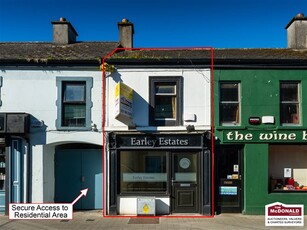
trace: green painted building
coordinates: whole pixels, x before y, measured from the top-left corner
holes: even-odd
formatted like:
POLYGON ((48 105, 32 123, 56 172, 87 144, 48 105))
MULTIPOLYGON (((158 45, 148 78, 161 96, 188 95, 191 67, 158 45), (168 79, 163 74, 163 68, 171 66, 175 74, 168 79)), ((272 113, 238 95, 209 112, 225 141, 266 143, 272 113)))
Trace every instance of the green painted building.
POLYGON ((307 206, 307 60, 306 41, 302 36, 307 30, 307 18, 302 15, 298 15, 292 19, 286 27, 288 34, 288 48, 282 49, 229 49, 225 50, 219 49, 215 51, 214 92, 214 123, 215 149, 214 153, 215 161, 214 167, 215 177, 215 213, 228 212, 236 212, 246 214, 265 214, 265 205, 275 202, 280 202, 286 204, 304 204, 306 214, 307 206))

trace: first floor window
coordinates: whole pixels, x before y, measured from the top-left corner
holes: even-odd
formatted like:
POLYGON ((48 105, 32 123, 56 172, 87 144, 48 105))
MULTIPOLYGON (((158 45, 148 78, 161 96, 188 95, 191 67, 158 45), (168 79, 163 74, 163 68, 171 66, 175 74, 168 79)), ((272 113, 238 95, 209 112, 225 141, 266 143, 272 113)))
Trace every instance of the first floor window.
POLYGON ((220 121, 221 125, 239 125, 240 123, 240 105, 239 82, 221 82, 220 85, 220 108, 219 106, 220 112, 220 121))
POLYGON ((281 124, 285 125, 290 124, 300 124, 300 116, 299 87, 299 83, 297 82, 281 82, 280 85, 280 116, 281 124))
POLYGON ((307 146, 299 145, 270 145, 269 148, 269 192, 276 192, 285 191, 289 192, 293 191, 300 192, 307 191, 307 146))
POLYGON ((154 151, 121 151, 119 156, 120 158, 120 193, 131 192, 167 192, 167 185, 166 152, 154 151))
POLYGON ((150 121, 151 125, 156 126, 173 126, 181 124, 181 119, 182 113, 181 109, 182 93, 182 77, 150 77, 150 108, 149 112, 150 116, 150 121))
POLYGON ((86 98, 85 100, 86 92, 86 82, 82 81, 78 82, 63 82, 63 91, 62 106, 63 110, 62 117, 62 125, 65 126, 81 127, 85 127, 86 115, 86 98))
POLYGON ((58 130, 89 130, 91 127, 91 109, 92 105, 91 98, 92 78, 57 77, 58 97, 57 103, 58 111, 58 116, 56 124, 58 130))

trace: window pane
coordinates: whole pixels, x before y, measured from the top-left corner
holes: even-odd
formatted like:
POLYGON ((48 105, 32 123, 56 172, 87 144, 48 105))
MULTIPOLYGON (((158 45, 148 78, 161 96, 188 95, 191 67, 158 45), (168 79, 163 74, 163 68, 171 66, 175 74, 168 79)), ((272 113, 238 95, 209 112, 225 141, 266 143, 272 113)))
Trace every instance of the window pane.
POLYGON ((63 108, 63 126, 76 126, 80 127, 81 126, 85 126, 86 107, 85 105, 64 105, 63 108))
POLYGON ((281 121, 282 123, 299 124, 299 115, 298 110, 299 112, 299 105, 297 104, 291 103, 287 103, 285 104, 281 104, 281 121))
POLYGON ((220 86, 220 100, 223 101, 238 101, 238 84, 236 83, 221 83, 220 86))
POLYGON ((84 102, 85 100, 85 83, 66 83, 64 87, 64 102, 77 102, 79 101, 84 102))
POLYGON ((197 158, 197 154, 181 154, 180 156, 176 155, 174 157, 174 178, 176 182, 196 182, 197 180, 197 165, 198 163, 197 158))
POLYGON ((176 98, 173 96, 156 96, 155 103, 155 117, 156 119, 167 118, 171 118, 175 119, 176 115, 176 98))
POLYGON ((142 151, 120 151, 120 173, 121 177, 120 186, 120 192, 152 192, 154 191, 159 192, 166 191, 167 180, 166 165, 166 152, 142 151))
POLYGON ((182 125, 182 99, 181 101, 182 93, 182 77, 178 77, 174 76, 170 77, 164 76, 166 77, 150 77, 149 81, 150 85, 149 100, 150 98, 149 113, 149 124, 152 126, 167 126, 182 125))
POLYGON ((238 103, 224 103, 220 105, 220 109, 221 113, 220 116, 220 120, 223 122, 221 123, 238 124, 239 122, 239 107, 238 103))
POLYGON ((221 124, 234 125, 236 125, 240 123, 240 116, 239 111, 240 113, 239 92, 239 83, 237 82, 231 82, 227 83, 223 82, 225 83, 220 83, 220 120, 221 124))
POLYGON ((281 95, 281 101, 298 101, 298 83, 281 83, 281 87, 280 91, 281 95))
POLYGON ((282 124, 298 124, 300 123, 300 119, 299 114, 300 116, 299 95, 299 83, 297 82, 284 82, 280 84, 280 104, 280 119, 282 124))
POLYGON ((170 85, 156 85, 156 90, 155 88, 156 94, 175 94, 175 86, 173 85, 174 86, 170 85))

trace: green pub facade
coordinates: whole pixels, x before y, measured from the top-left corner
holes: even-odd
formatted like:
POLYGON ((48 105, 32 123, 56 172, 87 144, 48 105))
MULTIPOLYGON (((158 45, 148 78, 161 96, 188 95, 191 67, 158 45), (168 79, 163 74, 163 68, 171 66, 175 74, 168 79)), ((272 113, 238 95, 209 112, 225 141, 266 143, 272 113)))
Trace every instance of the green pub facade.
POLYGON ((265 205, 275 202, 279 202, 287 204, 303 204, 306 212, 307 201, 307 62, 306 42, 300 34, 307 30, 307 18, 300 14, 291 20, 286 27, 288 35, 288 49, 245 49, 227 50, 227 54, 220 55, 226 50, 215 50, 215 70, 214 74, 215 94, 214 98, 215 104, 214 114, 215 138, 215 213, 228 212, 236 212, 246 214, 265 214, 265 205))
POLYGON ((260 70, 225 70, 217 71, 216 88, 216 97, 218 102, 215 107, 216 115, 215 134, 218 139, 216 143, 216 176, 218 200, 217 209, 220 205, 222 210, 242 212, 246 214, 264 214, 266 204, 272 203, 277 201, 288 204, 302 204, 307 205, 306 175, 307 171, 307 122, 305 118, 307 113, 307 107, 306 103, 307 97, 306 87, 307 83, 307 70, 282 70, 262 69, 260 70), (237 191, 230 195, 222 191, 224 186, 237 187, 237 191), (229 94, 238 97, 237 102, 223 101, 229 94))

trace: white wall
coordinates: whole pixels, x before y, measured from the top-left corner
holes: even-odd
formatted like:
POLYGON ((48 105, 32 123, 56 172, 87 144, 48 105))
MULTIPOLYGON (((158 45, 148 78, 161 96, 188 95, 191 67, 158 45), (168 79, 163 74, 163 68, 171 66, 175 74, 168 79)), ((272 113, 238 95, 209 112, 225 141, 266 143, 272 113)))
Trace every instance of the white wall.
POLYGON ((1 88, 1 98, 2 104, 0 107, 0 112, 25 112, 31 114, 39 120, 43 120, 47 128, 47 132, 49 131, 56 130, 55 121, 57 117, 57 109, 56 104, 57 96, 56 77, 89 77, 93 78, 93 87, 91 92, 93 105, 91 112, 92 112, 92 121, 99 127, 101 127, 101 113, 102 109, 101 96, 101 78, 102 76, 101 71, 73 71, 31 70, 8 70, 4 71, 0 71, 0 77, 2 77, 3 85, 1 88))
POLYGON ((101 145, 102 141, 101 127, 102 99, 101 95, 102 89, 101 71, 69 71, 65 70, 59 71, 54 71, 50 69, 42 70, 29 70, 13 69, 11 70, 0 70, 0 77, 2 77, 2 86, 0 89, 0 95, 2 103, 0 107, 0 113, 10 112, 27 113, 33 116, 40 121, 44 121, 44 127, 32 127, 30 121, 30 129, 28 151, 32 156, 31 161, 31 178, 29 178, 32 186, 30 189, 32 198, 31 202, 54 202, 54 149, 56 145, 67 143, 88 143, 101 145), (56 77, 91 77, 93 80, 93 87, 91 90, 91 97, 93 105, 91 109, 91 119, 97 126, 99 132, 87 131, 80 132, 72 131, 56 131, 57 108, 56 103, 58 95, 58 90, 56 84, 56 77))
POLYGON ((128 128, 125 124, 119 121, 114 118, 115 110, 115 86, 117 82, 121 81, 134 90, 133 107, 133 121, 139 130, 153 129, 153 127, 148 127, 149 121, 148 107, 149 97, 149 76, 165 77, 176 76, 181 76, 183 79, 183 118, 185 114, 196 114, 196 122, 184 122, 183 127, 160 127, 157 129, 166 130, 185 130, 185 125, 192 124, 198 129, 209 129, 211 124, 210 107, 210 69, 176 69, 172 70, 164 69, 118 69, 118 71, 108 76, 107 81, 107 123, 106 121, 107 130, 124 130, 128 128))

